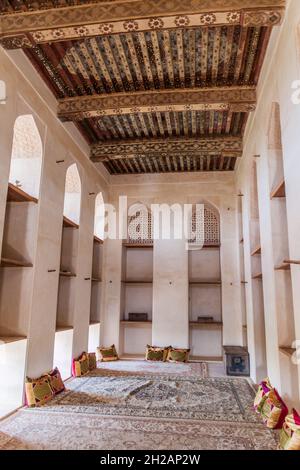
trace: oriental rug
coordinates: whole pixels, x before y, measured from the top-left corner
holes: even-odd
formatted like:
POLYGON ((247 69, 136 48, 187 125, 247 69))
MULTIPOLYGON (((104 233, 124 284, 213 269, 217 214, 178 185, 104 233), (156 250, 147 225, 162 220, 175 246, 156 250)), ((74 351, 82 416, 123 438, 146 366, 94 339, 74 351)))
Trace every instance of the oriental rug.
POLYGON ((163 374, 138 374, 133 372, 100 368, 87 376, 70 380, 66 384, 68 389, 43 407, 31 409, 24 408, 0 423, 0 449, 142 449, 188 449, 232 449, 236 450, 275 449, 277 445, 276 434, 266 428, 252 409, 254 394, 253 389, 247 379, 221 378, 205 378, 200 374, 189 375, 163 374))

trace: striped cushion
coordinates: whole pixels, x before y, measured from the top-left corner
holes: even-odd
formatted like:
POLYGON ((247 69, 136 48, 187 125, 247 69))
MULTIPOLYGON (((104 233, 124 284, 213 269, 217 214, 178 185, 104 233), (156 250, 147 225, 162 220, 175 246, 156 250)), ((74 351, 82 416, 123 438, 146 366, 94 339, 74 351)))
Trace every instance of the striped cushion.
POLYGON ((162 362, 166 361, 167 356, 169 348, 164 348, 147 345, 146 349, 145 360, 148 361, 162 361, 162 362))
POLYGON ((280 433, 280 448, 283 450, 300 450, 300 417, 294 408, 291 414, 286 417, 284 422, 283 427, 280 433))
POLYGON ((97 365, 96 358, 96 354, 94 353, 88 353, 88 360, 89 366, 89 370, 93 370, 96 369, 97 365))
POLYGON ((51 385, 52 390, 55 395, 60 393, 65 390, 65 386, 62 380, 61 375, 58 369, 59 368, 56 368, 54 369, 48 373, 50 382, 50 387, 51 385))

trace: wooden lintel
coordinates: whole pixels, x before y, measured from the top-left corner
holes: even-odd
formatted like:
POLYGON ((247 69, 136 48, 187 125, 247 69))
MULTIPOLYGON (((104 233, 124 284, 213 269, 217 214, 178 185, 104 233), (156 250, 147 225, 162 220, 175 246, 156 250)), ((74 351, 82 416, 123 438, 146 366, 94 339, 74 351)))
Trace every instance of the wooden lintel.
POLYGON ((238 157, 242 157, 242 138, 228 137, 208 138, 196 139, 192 138, 188 139, 184 138, 163 139, 154 139, 127 141, 120 143, 109 142, 96 144, 91 147, 91 160, 94 162, 104 162, 119 159, 119 158, 134 159, 137 155, 142 156, 155 156, 159 157, 164 154, 181 155, 193 155, 199 157, 203 157, 219 155, 223 156, 238 157))
POLYGON ((223 0, 222 2, 214 0, 202 0, 198 2, 191 0, 171 0, 167 2, 163 0, 118 0, 108 1, 102 2, 91 1, 80 5, 65 6, 53 8, 53 4, 47 8, 47 1, 43 1, 43 9, 32 7, 31 11, 5 12, 0 16, 0 39, 3 46, 9 49, 27 47, 32 47, 39 44, 71 40, 102 35, 127 33, 133 31, 144 31, 156 29, 170 29, 186 27, 202 27, 239 25, 244 27, 261 26, 273 27, 280 24, 284 14, 285 0, 244 0, 240 2, 236 0, 223 0))
POLYGON ((107 116, 115 116, 127 114, 158 112, 168 112, 172 111, 176 112, 189 111, 207 111, 211 110, 237 112, 250 112, 256 109, 256 89, 252 86, 228 86, 226 87, 210 87, 202 88, 162 90, 121 93, 102 94, 89 96, 79 96, 61 99, 58 103, 58 117, 63 121, 80 121, 84 119, 107 116))

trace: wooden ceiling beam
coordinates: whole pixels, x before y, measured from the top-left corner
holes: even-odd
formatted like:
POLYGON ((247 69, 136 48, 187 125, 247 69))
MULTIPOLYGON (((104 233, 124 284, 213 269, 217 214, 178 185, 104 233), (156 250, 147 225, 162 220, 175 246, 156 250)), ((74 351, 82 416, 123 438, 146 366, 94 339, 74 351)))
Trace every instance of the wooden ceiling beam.
POLYGON ((201 26, 239 25, 244 26, 274 26, 280 24, 284 13, 285 0, 221 0, 202 0, 198 2, 194 0, 155 0, 117 0, 78 5, 4 14, 0 16, 0 41, 3 46, 8 49, 32 47, 38 44, 111 34, 127 33, 125 32, 201 26))
POLYGON ((231 87, 217 87, 190 89, 177 89, 154 91, 122 93, 117 93, 69 98, 59 100, 58 105, 58 117, 64 121, 80 121, 84 119, 103 116, 128 114, 137 113, 181 111, 191 110, 196 111, 207 111, 214 110, 219 111, 242 112, 249 112, 254 110, 256 105, 256 91, 255 87, 243 86, 231 87))
POLYGON ((118 143, 108 142, 94 144, 91 148, 91 160, 94 162, 106 162, 123 158, 130 159, 138 157, 145 157, 149 156, 158 158, 165 155, 173 155, 204 157, 212 156, 233 157, 242 157, 242 137, 195 138, 184 138, 161 139, 133 140, 123 141, 118 143))

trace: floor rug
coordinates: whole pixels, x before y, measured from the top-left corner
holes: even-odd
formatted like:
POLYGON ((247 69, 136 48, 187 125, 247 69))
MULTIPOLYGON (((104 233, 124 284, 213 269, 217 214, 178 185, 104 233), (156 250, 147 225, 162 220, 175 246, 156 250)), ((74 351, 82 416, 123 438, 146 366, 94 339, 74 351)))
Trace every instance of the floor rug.
POLYGON ((70 380, 66 383, 68 389, 42 408, 22 409, 10 417, 0 422, 0 449, 97 449, 101 450, 164 449, 180 450, 225 449, 242 450, 267 449, 276 449, 277 443, 276 434, 265 427, 253 410, 254 391, 247 379, 221 378, 204 378, 199 375, 138 373, 100 368, 87 376, 70 380))
POLYGON ((118 360, 120 361, 108 362, 98 362, 98 371, 105 371, 107 374, 109 371, 139 374, 165 374, 169 375, 172 374, 188 376, 193 375, 197 375, 203 378, 207 377, 208 373, 208 367, 206 363, 180 363, 154 362, 139 360, 118 360))
POLYGON ((183 420, 179 421, 167 419, 131 418, 120 417, 116 418, 93 415, 72 414, 68 413, 34 412, 28 413, 22 410, 13 417, 0 424, 0 450, 27 450, 31 449, 38 450, 48 449, 57 450, 79 449, 84 450, 242 450, 275 450, 277 445, 274 433, 265 428, 262 424, 183 420))
POLYGON ((177 376, 139 375, 99 374, 99 370, 92 375, 71 380, 68 384, 68 390, 57 396, 51 402, 36 410, 41 413, 45 411, 95 414, 113 416, 121 416, 159 418, 166 418, 210 420, 241 422, 257 422, 257 417, 252 408, 254 393, 252 388, 246 379, 220 378, 209 378, 203 379, 196 376, 191 377, 177 376))

